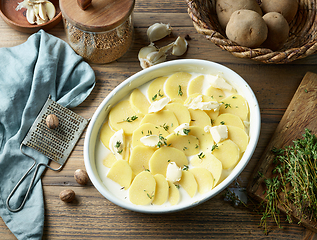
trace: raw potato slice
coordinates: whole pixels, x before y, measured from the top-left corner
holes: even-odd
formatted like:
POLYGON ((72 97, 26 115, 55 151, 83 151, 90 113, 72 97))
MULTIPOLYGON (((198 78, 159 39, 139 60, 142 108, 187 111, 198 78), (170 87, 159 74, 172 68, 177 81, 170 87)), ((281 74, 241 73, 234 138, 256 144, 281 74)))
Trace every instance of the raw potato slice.
POLYGON ((193 174, 193 173, 190 172, 186 170, 183 170, 182 175, 182 177, 179 183, 185 190, 191 198, 196 194, 197 190, 197 183, 193 174))
POLYGON ((175 148, 171 147, 161 147, 161 148, 155 151, 150 160, 149 163, 150 172, 154 175, 157 174, 161 174, 166 177, 166 172, 169 162, 174 162, 178 165, 177 166, 182 168, 186 165, 188 165, 188 161, 186 155, 181 151, 175 148))
POLYGON ((123 100, 116 105, 110 110, 109 115, 109 123, 112 129, 116 131, 123 129, 125 133, 126 134, 131 135, 133 132, 139 125, 142 119, 143 115, 141 114, 136 113, 132 108, 130 103, 129 100, 123 100), (130 119, 134 116, 138 116, 136 120, 132 120, 130 119), (128 122, 129 118, 131 122, 128 122))
POLYGON ((156 181, 156 187, 154 199, 152 203, 157 205, 161 205, 165 203, 167 201, 169 192, 169 185, 167 181, 164 176, 160 174, 155 174, 154 177, 156 181))
POLYGON ((201 94, 203 94, 203 87, 204 79, 204 75, 201 75, 197 77, 189 82, 188 89, 188 94, 189 96, 196 93, 201 94))
POLYGON ((229 125, 238 127, 244 130, 245 128, 243 123, 241 119, 241 118, 236 115, 229 113, 224 113, 220 115, 219 115, 215 121, 214 124, 215 126, 222 125, 229 125))
POLYGON ((109 168, 111 168, 113 164, 117 161, 116 156, 115 158, 114 154, 110 153, 104 158, 103 163, 103 165, 109 168))
POLYGON ((165 106, 166 111, 167 110, 168 110, 172 111, 175 115, 178 121, 179 125, 183 123, 190 123, 191 117, 189 112, 187 108, 183 104, 179 103, 170 103, 165 106))
POLYGON ((204 194, 205 193, 212 189, 214 185, 214 179, 211 173, 211 172, 204 168, 198 167, 197 168, 193 168, 189 170, 194 176, 196 181, 198 185, 198 191, 200 194, 204 194))
POLYGON ((183 103, 186 100, 187 96, 187 88, 189 81, 192 75, 186 72, 179 72, 172 75, 166 80, 165 87, 165 91, 168 96, 172 99, 181 99, 183 103))
POLYGON ((235 94, 223 99, 223 103, 224 103, 220 108, 220 114, 225 113, 231 113, 236 115, 240 117, 242 121, 246 121, 248 117, 249 113, 249 109, 247 101, 240 95, 236 94, 235 94))
POLYGON ((166 137, 167 143, 167 145, 178 149, 184 152, 186 156, 189 156, 194 155, 199 153, 199 142, 198 138, 192 135, 184 135, 186 136, 175 134, 177 133, 173 133, 166 137))
POLYGON ((130 99, 129 97, 130 103, 134 111, 138 113, 142 113, 144 115, 148 113, 148 109, 150 105, 150 104, 144 94, 138 89, 134 89, 132 93, 130 95, 130 99))
POLYGON ((152 102, 156 100, 160 100, 161 98, 166 97, 165 95, 164 88, 164 84, 166 80, 169 77, 159 77, 152 81, 147 91, 148 99, 152 102))
POLYGON ((234 126, 227 126, 228 130, 228 138, 238 145, 239 148, 242 154, 245 151, 248 145, 249 141, 249 137, 246 133, 245 131, 238 127, 234 126))
POLYGON ((211 134, 205 132, 203 128, 201 127, 195 126, 191 126, 190 129, 189 135, 192 135, 198 138, 199 142, 200 150, 204 152, 211 151, 212 146, 214 145, 214 141, 211 134))
POLYGON ((169 187, 169 195, 168 200, 171 205, 177 205, 180 200, 180 196, 179 189, 173 184, 175 183, 169 182, 168 181, 169 187))
POLYGON ((163 136, 164 138, 168 136, 169 134, 163 127, 155 126, 154 124, 150 123, 143 123, 145 124, 141 124, 136 130, 135 129, 132 135, 132 148, 134 148, 137 146, 144 146, 142 142, 139 140, 143 137, 148 135, 152 135, 163 136))
POLYGON ((168 110, 163 110, 158 112, 146 114, 143 119, 142 118, 141 124, 150 123, 154 124, 156 126, 167 127, 168 129, 166 130, 170 133, 172 133, 175 128, 179 125, 178 121, 174 113, 168 110))
POLYGON ((109 125, 108 121, 106 121, 102 126, 100 130, 100 139, 104 146, 108 148, 110 151, 109 144, 110 138, 112 137, 115 132, 116 131, 113 131, 109 125))
POLYGON ((218 146, 212 153, 214 156, 222 162, 223 169, 228 169, 232 168, 236 165, 240 158, 240 150, 237 144, 235 144, 232 140, 228 139, 218 144, 218 146))
POLYGON ((217 101, 220 102, 225 98, 225 96, 224 92, 220 89, 216 88, 212 86, 207 89, 205 94, 211 97, 213 97, 211 98, 217 101))
POLYGON ((214 179, 214 183, 213 187, 217 185, 221 177, 223 168, 222 165, 221 161, 220 161, 213 155, 209 152, 206 152, 204 157, 200 158, 197 155, 192 158, 190 164, 194 167, 201 167, 206 169, 211 172, 212 175, 214 179))
POLYGON ((139 173, 134 179, 129 190, 129 199, 133 204, 140 205, 147 205, 151 203, 154 199, 155 195, 156 183, 155 179, 151 173, 147 171, 142 171, 144 172, 139 173))
POLYGON ((211 126, 211 120, 207 113, 202 110, 198 109, 194 110, 193 109, 189 109, 190 115, 191 115, 191 119, 190 126, 198 126, 204 128, 206 126, 211 126))
POLYGON ((211 120, 211 122, 212 124, 219 115, 219 110, 217 111, 209 110, 211 111, 205 111, 210 118, 211 120))
POLYGON ((148 170, 149 168, 149 161, 151 157, 155 151, 153 148, 144 146, 137 146, 132 150, 129 162, 129 164, 134 174, 136 175, 145 170, 148 170))
POLYGON ((107 175, 107 177, 126 189, 127 189, 130 187, 133 175, 132 170, 127 161, 123 160, 117 160, 112 166, 109 171, 107 175))

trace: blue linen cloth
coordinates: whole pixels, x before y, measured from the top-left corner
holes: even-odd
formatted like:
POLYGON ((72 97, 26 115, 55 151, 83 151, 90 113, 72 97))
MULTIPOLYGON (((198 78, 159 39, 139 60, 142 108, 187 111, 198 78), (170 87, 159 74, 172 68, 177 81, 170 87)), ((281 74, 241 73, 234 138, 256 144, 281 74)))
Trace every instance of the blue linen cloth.
MULTIPOLYGON (((71 108, 76 106, 83 102, 95 86, 95 75, 91 67, 79 56, 75 53, 67 43, 41 30, 31 35, 25 43, 11 48, 0 48, 0 174, 0 215, 8 227, 18 239, 41 239, 43 234, 44 220, 44 206, 42 186, 40 176, 45 168, 41 167, 29 196, 22 210, 18 212, 10 212, 6 207, 6 200, 13 188, 33 163, 34 161, 21 153, 20 145, 50 94, 53 100, 66 107, 71 108)), ((17 208, 20 204, 30 183, 34 168, 14 194, 10 202, 11 208, 17 208)), ((48 163, 48 159, 40 153, 30 148, 24 147, 25 152, 35 158, 38 163, 48 163)))

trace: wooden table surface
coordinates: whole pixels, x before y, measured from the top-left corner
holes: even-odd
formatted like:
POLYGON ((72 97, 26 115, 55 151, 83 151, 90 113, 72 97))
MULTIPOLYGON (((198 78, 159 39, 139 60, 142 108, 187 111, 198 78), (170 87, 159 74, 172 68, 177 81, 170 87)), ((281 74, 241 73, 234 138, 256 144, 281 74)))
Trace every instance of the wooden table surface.
MULTIPOLYGON (((46 171, 43 176, 43 184, 45 204, 45 216, 44 239, 106 239, 110 238, 127 239, 199 239, 203 238, 224 239, 317 239, 316 234, 296 224, 288 224, 282 215, 282 229, 278 228, 272 220, 268 222, 271 231, 266 236, 259 226, 261 214, 241 206, 236 207, 229 201, 225 201, 226 190, 217 196, 198 206, 188 210, 176 213, 160 215, 150 215, 128 211, 115 205, 106 199, 90 184, 83 187, 76 183, 73 176, 74 171, 79 168, 84 169, 83 148, 85 131, 61 172, 46 171), (77 200, 67 205, 59 199, 59 192, 67 188, 73 189, 77 195, 77 200)), ((237 180, 241 187, 245 188, 252 172, 276 128, 304 75, 308 71, 317 73, 317 55, 283 65, 268 65, 245 59, 237 59, 229 53, 218 48, 196 32, 188 15, 185 1, 181 0, 136 0, 134 15, 135 36, 133 44, 128 52, 120 59, 112 63, 104 65, 91 65, 96 75, 96 87, 88 98, 79 106, 72 110, 86 118, 90 118, 102 101, 113 88, 130 76, 141 70, 137 56, 139 49, 148 44, 146 33, 147 28, 152 24, 157 22, 170 23, 173 28, 173 34, 158 44, 163 44, 171 42, 179 35, 184 36, 188 34, 190 38, 188 52, 180 58, 204 59, 216 62, 224 65, 235 71, 245 79, 254 91, 260 105, 262 121, 260 138, 255 152, 250 162, 237 180)), ((13 30, 0 18, 0 47, 11 47, 25 42, 30 35, 13 30)), ((1 219, 0 224, 0 239, 16 239, 9 230, 1 219)), ((63 24, 61 23, 48 32, 66 41, 63 24)), ((169 56, 169 60, 177 58, 169 56)))

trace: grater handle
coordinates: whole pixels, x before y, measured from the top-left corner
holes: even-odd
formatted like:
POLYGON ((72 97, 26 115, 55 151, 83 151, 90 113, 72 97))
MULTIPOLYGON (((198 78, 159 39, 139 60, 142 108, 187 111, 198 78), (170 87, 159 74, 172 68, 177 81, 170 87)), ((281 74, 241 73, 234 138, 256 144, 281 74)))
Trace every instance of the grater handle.
POLYGON ((34 167, 36 165, 36 161, 34 159, 34 162, 30 168, 28 170, 22 177, 13 189, 9 195, 6 201, 6 205, 9 211, 10 210, 12 212, 16 212, 20 211, 23 207, 29 194, 34 182, 36 176, 39 168, 40 164, 37 165, 32 178, 31 182, 25 195, 22 202, 18 208, 14 209, 11 208, 9 202, 15 192, 20 185, 29 173, 34 167))
POLYGON ((58 167, 60 168, 55 169, 44 163, 40 163, 36 165, 36 160, 31 156, 25 153, 22 149, 23 144, 21 144, 20 147, 21 152, 25 155, 33 159, 33 161, 34 161, 32 165, 22 177, 13 189, 9 195, 6 201, 6 205, 9 211, 10 210, 12 212, 16 212, 20 211, 23 207, 26 201, 32 187, 38 171, 40 166, 44 166, 49 168, 50 169, 55 171, 59 171, 60 170, 62 166, 58 167), (17 189, 27 176, 30 172, 35 166, 36 166, 35 170, 33 174, 32 179, 30 183, 27 191, 22 201, 22 202, 18 208, 14 209, 10 207, 10 200, 17 189))

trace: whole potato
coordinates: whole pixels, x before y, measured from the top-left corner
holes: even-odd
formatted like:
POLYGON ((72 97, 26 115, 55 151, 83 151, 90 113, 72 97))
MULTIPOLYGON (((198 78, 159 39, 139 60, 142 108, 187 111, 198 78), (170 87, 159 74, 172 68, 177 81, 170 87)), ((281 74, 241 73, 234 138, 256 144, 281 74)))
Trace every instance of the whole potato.
POLYGON ((216 3, 216 11, 219 23, 224 30, 226 29, 226 26, 233 12, 237 10, 244 9, 252 10, 257 12, 261 15, 262 15, 262 11, 259 5, 256 0, 217 0, 216 3))
POLYGON ((263 16, 263 18, 268 28, 268 34, 267 38, 263 44, 263 46, 270 49, 274 51, 277 50, 282 47, 289 35, 289 25, 285 18, 280 13, 274 12, 269 12, 263 16))
POLYGON ((261 7, 264 13, 264 14, 270 12, 277 12, 282 14, 289 24, 292 21, 296 14, 298 9, 298 0, 262 0, 261 7))
POLYGON ((243 9, 244 10, 238 10, 234 12, 231 16, 226 29, 226 34, 229 39, 243 46, 252 48, 260 46, 267 38, 268 29, 266 24, 261 15, 256 12, 251 10, 247 10, 243 9))

